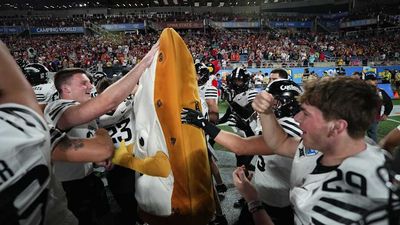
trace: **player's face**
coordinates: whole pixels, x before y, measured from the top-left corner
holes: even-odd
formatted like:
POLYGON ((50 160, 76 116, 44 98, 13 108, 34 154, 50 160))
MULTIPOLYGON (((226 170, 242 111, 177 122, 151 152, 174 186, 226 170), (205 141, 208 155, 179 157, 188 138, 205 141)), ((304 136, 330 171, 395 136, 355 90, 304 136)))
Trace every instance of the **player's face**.
POLYGON ((91 97, 91 91, 93 87, 89 79, 86 75, 82 73, 74 74, 70 81, 69 85, 71 92, 71 98, 81 103, 88 101, 91 97))
POLYGON ((271 73, 269 78, 269 82, 271 82, 275 80, 279 79, 279 74, 277 73, 271 73))
POLYGON ((303 103, 301 106, 301 111, 295 115, 294 119, 299 123, 300 128, 303 132, 302 137, 306 148, 314 149, 320 151, 326 148, 326 138, 328 135, 328 122, 323 118, 323 114, 319 109, 314 106, 307 104, 303 103))
POLYGON ((235 79, 234 82, 237 87, 242 87, 244 84, 243 80, 241 79, 235 79))

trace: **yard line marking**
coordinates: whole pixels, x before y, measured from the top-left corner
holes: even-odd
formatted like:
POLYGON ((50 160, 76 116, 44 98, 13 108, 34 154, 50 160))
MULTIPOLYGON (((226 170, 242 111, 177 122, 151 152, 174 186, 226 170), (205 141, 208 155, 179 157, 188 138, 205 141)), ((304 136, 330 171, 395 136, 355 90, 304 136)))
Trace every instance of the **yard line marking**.
POLYGON ((387 120, 398 123, 400 124, 400 121, 388 118, 387 120))

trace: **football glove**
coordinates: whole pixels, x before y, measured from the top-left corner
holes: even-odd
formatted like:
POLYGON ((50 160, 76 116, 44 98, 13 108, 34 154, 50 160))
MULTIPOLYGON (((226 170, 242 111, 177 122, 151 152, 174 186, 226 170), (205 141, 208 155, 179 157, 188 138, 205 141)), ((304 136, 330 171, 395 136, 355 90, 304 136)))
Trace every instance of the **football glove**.
POLYGON ((244 131, 247 137, 254 136, 254 133, 251 128, 248 121, 247 121, 240 117, 237 113, 233 112, 228 119, 228 125, 231 126, 236 127, 239 129, 244 131))
POLYGON ((181 122, 184 124, 188 124, 193 125, 204 130, 205 133, 208 134, 211 139, 214 139, 219 133, 221 129, 214 125, 205 118, 200 111, 198 111, 188 108, 183 108, 181 112, 181 122))

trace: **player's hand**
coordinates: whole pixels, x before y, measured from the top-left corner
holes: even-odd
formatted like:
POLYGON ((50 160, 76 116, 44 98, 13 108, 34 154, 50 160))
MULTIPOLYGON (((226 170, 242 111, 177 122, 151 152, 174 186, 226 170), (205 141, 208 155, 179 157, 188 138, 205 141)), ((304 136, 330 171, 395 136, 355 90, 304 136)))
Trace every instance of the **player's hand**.
POLYGON ((150 50, 144 57, 140 62, 141 63, 143 63, 146 68, 150 66, 153 61, 154 57, 158 57, 154 55, 156 54, 156 53, 159 49, 159 41, 156 41, 158 42, 154 44, 150 50))
POLYGON ((268 114, 273 113, 273 108, 276 102, 273 96, 269 93, 265 91, 263 91, 256 95, 256 96, 252 103, 252 106, 254 110, 261 114, 268 114))
POLYGON ((196 126, 196 127, 204 129, 206 125, 207 119, 205 118, 204 117, 200 111, 195 110, 188 108, 183 108, 181 112, 181 122, 186 124, 190 124, 196 126))
POLYGON ((106 148, 112 151, 113 153, 114 149, 114 145, 110 136, 107 130, 103 128, 100 128, 96 130, 94 138, 99 144, 100 142, 102 147, 103 145, 105 149, 106 148))
POLYGON ((246 170, 244 166, 242 166, 234 170, 233 175, 233 180, 234 184, 237 189, 247 202, 258 200, 258 194, 255 188, 251 183, 250 181, 252 177, 251 173, 248 178, 246 174, 246 170))
POLYGON ((237 113, 234 112, 229 116, 228 121, 228 125, 231 126, 236 127, 240 129, 245 131, 245 130, 249 129, 251 130, 249 123, 239 116, 237 113))
POLYGON ((211 139, 214 139, 219 133, 221 129, 211 123, 205 118, 204 117, 200 111, 198 111, 188 108, 183 108, 181 112, 181 122, 185 124, 188 124, 193 125, 204 130, 205 133, 208 134, 211 139))

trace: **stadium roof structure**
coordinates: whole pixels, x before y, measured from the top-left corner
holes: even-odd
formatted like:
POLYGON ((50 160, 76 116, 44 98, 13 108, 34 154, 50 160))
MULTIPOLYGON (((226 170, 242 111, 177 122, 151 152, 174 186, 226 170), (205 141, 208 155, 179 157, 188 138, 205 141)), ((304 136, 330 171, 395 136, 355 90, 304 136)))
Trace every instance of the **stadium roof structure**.
POLYGON ((213 7, 236 6, 259 6, 267 0, 95 0, 91 1, 87 0, 50 0, 52 1, 44 0, 4 0, 0 2, 0 9, 35 9, 40 10, 47 9, 52 10, 57 9, 80 8, 91 8, 95 7, 108 8, 136 8, 157 7, 170 6, 168 7, 190 6, 195 7, 206 6, 213 7))

